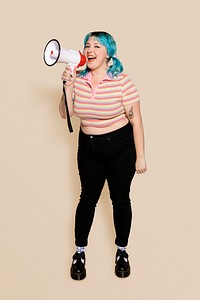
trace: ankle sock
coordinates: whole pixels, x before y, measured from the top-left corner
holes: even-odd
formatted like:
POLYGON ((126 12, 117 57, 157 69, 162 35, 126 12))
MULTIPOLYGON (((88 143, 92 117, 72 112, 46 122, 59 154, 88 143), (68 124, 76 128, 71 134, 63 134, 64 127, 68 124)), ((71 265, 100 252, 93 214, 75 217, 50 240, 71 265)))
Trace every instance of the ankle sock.
POLYGON ((76 251, 77 253, 81 253, 85 251, 85 247, 82 247, 76 246, 76 251))
POLYGON ((126 247, 123 247, 117 246, 117 250, 118 249, 122 251, 126 251, 126 247))

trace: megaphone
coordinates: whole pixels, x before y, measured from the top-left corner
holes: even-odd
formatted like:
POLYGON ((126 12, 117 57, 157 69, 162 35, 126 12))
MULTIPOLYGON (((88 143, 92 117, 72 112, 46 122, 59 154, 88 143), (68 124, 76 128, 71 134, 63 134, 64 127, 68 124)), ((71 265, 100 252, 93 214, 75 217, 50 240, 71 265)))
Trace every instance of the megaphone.
MULTIPOLYGON (((62 48, 59 42, 56 39, 52 39, 46 44, 43 55, 44 61, 47 66, 52 66, 56 64, 57 63, 66 63, 71 69, 72 74, 73 72, 74 67, 77 67, 84 66, 86 62, 86 57, 79 51, 70 49, 66 50, 62 48)), ((66 94, 64 86, 65 82, 63 82, 63 87, 64 99, 66 108, 67 120, 68 127, 70 132, 73 132, 73 130, 70 119, 68 107, 66 94)))
POLYGON ((62 48, 58 40, 54 39, 51 39, 47 44, 45 47, 44 52, 44 62, 45 62, 47 66, 52 66, 56 64, 57 63, 66 63, 67 65, 71 67, 72 73, 74 68, 74 67, 78 67, 83 66, 86 62, 86 57, 78 50, 67 49, 67 50, 62 48))

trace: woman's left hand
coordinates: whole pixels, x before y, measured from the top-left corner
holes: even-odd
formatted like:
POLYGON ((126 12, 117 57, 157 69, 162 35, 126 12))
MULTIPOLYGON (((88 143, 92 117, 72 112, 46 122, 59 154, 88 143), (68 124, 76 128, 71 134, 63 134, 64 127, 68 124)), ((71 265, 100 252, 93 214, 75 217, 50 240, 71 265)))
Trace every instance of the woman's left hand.
POLYGON ((138 174, 142 174, 146 172, 147 171, 147 167, 145 158, 137 158, 135 168, 136 166, 136 173, 138 174))

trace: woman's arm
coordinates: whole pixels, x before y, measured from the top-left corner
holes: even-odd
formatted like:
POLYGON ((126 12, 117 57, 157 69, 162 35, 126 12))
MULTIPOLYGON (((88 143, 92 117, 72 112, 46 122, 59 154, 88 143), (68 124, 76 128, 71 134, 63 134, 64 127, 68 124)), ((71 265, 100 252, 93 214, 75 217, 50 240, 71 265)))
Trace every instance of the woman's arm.
POLYGON ((139 175, 147 171, 146 161, 145 156, 145 149, 144 132, 142 118, 140 108, 140 101, 138 101, 130 105, 126 105, 125 107, 125 111, 128 118, 133 127, 134 141, 135 141, 136 153, 137 158, 136 159, 136 171, 139 175))
MULTIPOLYGON (((73 95, 74 82, 76 77, 76 68, 74 68, 73 75, 71 73, 70 67, 66 67, 65 71, 63 72, 61 77, 62 81, 66 81, 64 88, 65 88, 66 98, 70 117, 74 115, 73 95)), ((66 109, 65 105, 64 94, 63 94, 60 101, 59 106, 59 111, 62 118, 66 119, 66 109)))

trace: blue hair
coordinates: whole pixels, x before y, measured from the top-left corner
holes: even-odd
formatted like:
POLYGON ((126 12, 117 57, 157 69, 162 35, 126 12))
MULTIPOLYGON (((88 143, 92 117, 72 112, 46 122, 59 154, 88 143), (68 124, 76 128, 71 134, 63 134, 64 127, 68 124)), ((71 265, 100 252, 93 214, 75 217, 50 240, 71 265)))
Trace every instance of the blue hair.
MULTIPOLYGON (((87 34, 84 39, 84 48, 89 38, 92 36, 101 44, 106 47, 108 56, 109 56, 108 61, 112 60, 113 61, 107 72, 108 73, 113 77, 116 76, 123 71, 123 67, 121 62, 120 61, 116 56, 117 46, 116 48, 116 43, 114 39, 109 33, 102 31, 95 31, 87 34)), ((83 76, 87 74, 90 70, 87 66, 80 74, 80 76, 83 76)))

